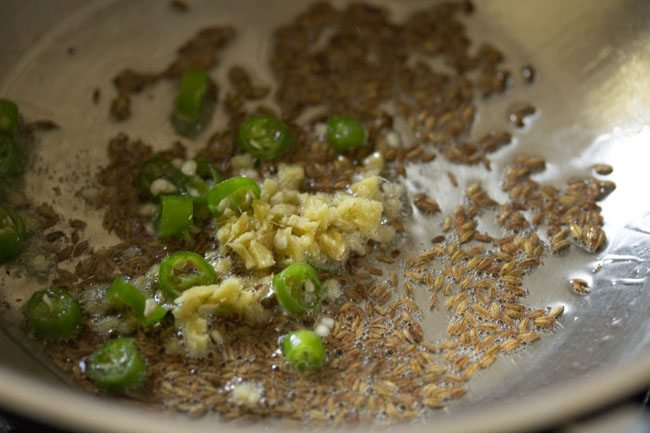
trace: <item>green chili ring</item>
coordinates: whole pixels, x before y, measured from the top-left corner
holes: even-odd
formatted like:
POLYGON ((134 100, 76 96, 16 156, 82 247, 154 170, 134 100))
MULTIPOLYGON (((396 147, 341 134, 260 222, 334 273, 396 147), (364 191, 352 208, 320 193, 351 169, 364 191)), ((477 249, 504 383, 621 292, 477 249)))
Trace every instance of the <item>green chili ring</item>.
POLYGON ((75 336, 81 325, 81 312, 77 302, 66 290, 56 287, 50 287, 38 291, 33 294, 25 305, 24 311, 25 323, 28 329, 36 336, 45 340, 58 341, 63 341, 68 340, 75 336))
POLYGON ((320 303, 321 299, 322 285, 314 268, 306 263, 294 263, 286 268, 281 272, 275 275, 273 279, 273 289, 280 305, 285 312, 296 315, 304 315, 315 309, 320 303))
POLYGON ((192 197, 175 195, 165 195, 161 197, 161 207, 160 216, 158 222, 158 233, 161 238, 167 238, 176 237, 188 233, 193 223, 193 212, 194 202, 192 197))
POLYGON ((281 344, 281 350, 286 361, 293 368, 300 371, 306 371, 319 369, 326 363, 326 349, 321 337, 311 330, 299 330, 290 333, 282 337, 281 344))
POLYGON ((149 327, 160 322, 164 318, 167 313, 166 309, 157 303, 152 307, 147 305, 147 298, 132 285, 126 281, 123 277, 117 277, 107 291, 107 298, 114 303, 128 305, 144 327, 149 327))
POLYGON ((120 338, 106 343, 89 356, 86 363, 86 374, 101 390, 112 392, 118 392, 136 389, 143 384, 147 376, 147 364, 134 342, 133 338, 120 338))
POLYGON ((6 178, 14 176, 22 172, 24 159, 22 151, 18 146, 13 136, 5 132, 0 132, 0 178, 6 178))
POLYGON ((286 124, 273 116, 263 115, 255 115, 248 118, 241 124, 235 141, 238 147, 244 151, 262 160, 269 160, 278 157, 287 152, 294 142, 294 138, 286 124))
POLYGON ((367 135, 363 126, 358 120, 345 116, 332 116, 327 121, 326 139, 338 153, 359 148, 364 146, 367 142, 367 135))
POLYGON ((228 208, 234 211, 246 209, 250 204, 253 198, 259 198, 261 193, 259 186, 252 179, 245 177, 235 177, 219 183, 210 189, 206 197, 209 210, 216 215, 222 215, 228 208))
POLYGON ((197 134, 205 128, 208 124, 214 108, 214 104, 217 98, 217 90, 216 86, 208 74, 204 70, 192 69, 186 72, 181 79, 177 97, 175 103, 175 109, 172 118, 172 123, 176 130, 179 134, 191 137, 197 134))
POLYGON ((214 284, 217 280, 217 276, 213 267, 201 256, 192 252, 178 252, 162 260, 158 276, 158 285, 168 301, 172 301, 182 294, 182 292, 194 286, 214 284))
POLYGON ((26 231, 22 218, 12 210, 4 206, 0 206, 0 262, 5 261, 19 254, 23 247, 26 236, 26 231))

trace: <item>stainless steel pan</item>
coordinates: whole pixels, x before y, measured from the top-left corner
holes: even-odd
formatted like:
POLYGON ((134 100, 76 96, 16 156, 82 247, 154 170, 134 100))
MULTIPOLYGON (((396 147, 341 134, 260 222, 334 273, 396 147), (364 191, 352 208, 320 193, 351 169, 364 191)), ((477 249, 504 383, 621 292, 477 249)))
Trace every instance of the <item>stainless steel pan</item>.
MULTIPOLYGON (((477 12, 469 21, 470 34, 477 40, 490 40, 503 49, 513 71, 530 62, 537 68, 540 77, 534 86, 518 86, 504 98, 482 103, 477 131, 504 122, 508 108, 517 101, 534 102, 541 114, 527 130, 515 133, 516 144, 496 155, 494 169, 497 173, 515 154, 527 152, 546 157, 549 168, 541 177, 558 182, 570 175, 587 175, 593 162, 613 164, 617 190, 602 204, 609 244, 597 257, 575 251, 561 260, 551 257, 526 282, 531 287, 530 304, 543 305, 561 303, 567 306, 560 328, 527 351, 501 360, 470 383, 470 394, 422 422, 399 426, 399 431, 502 432, 543 425, 600 406, 650 384, 650 192, 650 2, 643 0, 495 0, 477 3, 477 12), (592 294, 579 299, 568 290, 567 279, 578 276, 592 281, 592 294)), ((167 118, 168 104, 143 100, 135 120, 120 126, 107 122, 107 105, 112 94, 110 79, 125 66, 155 67, 166 64, 176 46, 205 24, 232 22, 240 29, 241 38, 227 53, 227 60, 253 66, 265 58, 269 31, 305 5, 299 0, 193 1, 191 14, 179 16, 170 13, 166 1, 5 0, 0 7, 0 95, 15 99, 30 118, 53 118, 63 130, 44 136, 37 149, 38 159, 26 179, 28 196, 51 203, 64 212, 82 214, 93 222, 88 229, 100 243, 110 241, 98 224, 98 215, 84 209, 73 196, 80 188, 70 178, 62 183, 60 197, 51 193, 55 180, 82 164, 92 167, 103 162, 106 140, 120 130, 164 146, 172 141, 167 118), (99 107, 92 106, 91 93, 96 86, 105 94, 99 107)), ((0 333, 0 406, 64 427, 106 432, 166 433, 179 431, 213 432, 219 421, 211 417, 198 421, 138 409, 124 402, 90 396, 66 384, 27 350, 11 311, 4 315, 6 333, 0 333)), ((10 279, 3 282, 2 293, 10 299, 27 296, 36 284, 24 279, 18 284, 10 279)), ((398 18, 402 12, 427 1, 387 2, 398 18)), ((148 97, 167 102, 173 90, 160 84, 148 97)), ((221 431, 253 430, 260 425, 218 425, 221 431)), ((435 167, 424 176, 436 177, 435 167)))

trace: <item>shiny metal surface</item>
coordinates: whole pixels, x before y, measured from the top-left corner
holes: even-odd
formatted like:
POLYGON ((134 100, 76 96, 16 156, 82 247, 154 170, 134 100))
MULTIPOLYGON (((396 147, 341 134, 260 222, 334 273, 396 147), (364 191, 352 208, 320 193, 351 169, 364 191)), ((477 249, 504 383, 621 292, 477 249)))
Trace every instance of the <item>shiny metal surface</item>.
MULTIPOLYGON (((476 168, 452 167, 462 183, 480 179, 492 195, 500 198, 498 179, 506 163, 519 153, 530 153, 546 157, 549 168, 537 178, 559 185, 571 175, 588 175, 593 162, 613 164, 611 179, 619 186, 602 204, 609 241, 606 251, 594 256, 573 250, 567 258, 546 257, 544 266, 526 279, 531 293, 526 302, 538 306, 562 304, 567 307, 559 328, 528 349, 501 360, 469 382, 469 395, 425 419, 400 427, 400 431, 502 432, 548 424, 615 399, 650 383, 650 197, 645 186, 650 185, 650 3, 643 0, 526 0, 494 0, 477 3, 477 13, 466 21, 474 41, 488 40, 505 50, 508 65, 515 71, 528 62, 536 67, 540 79, 532 86, 516 85, 505 97, 481 103, 475 133, 506 126, 507 109, 517 102, 531 102, 540 110, 532 124, 514 134, 517 142, 496 154, 491 174, 476 168), (568 290, 567 280, 576 276, 592 282, 592 294, 579 299, 568 290)), ((171 88, 161 84, 135 104, 136 117, 122 126, 107 122, 107 108, 112 92, 109 80, 126 65, 144 68, 166 64, 175 46, 204 24, 234 22, 242 36, 227 52, 220 73, 232 62, 254 67, 265 60, 268 31, 306 4, 300 1, 276 0, 260 14, 260 2, 192 2, 193 12, 183 17, 169 13, 166 2, 58 0, 49 2, 6 0, 0 18, 0 95, 15 99, 31 118, 52 118, 64 128, 44 137, 38 148, 38 160, 27 178, 27 194, 64 210, 95 221, 88 229, 101 242, 111 242, 100 227, 97 215, 81 206, 73 196, 80 186, 69 174, 84 163, 93 167, 103 162, 106 141, 120 130, 165 147, 174 137, 167 119, 171 88), (99 107, 92 106, 91 93, 98 86, 104 95, 99 107), (52 179, 63 177, 61 196, 52 196, 52 179), (70 46, 76 47, 76 55, 65 54, 70 46)), ((119 402, 87 395, 66 385, 21 348, 19 330, 11 325, 16 316, 10 312, 4 316, 7 335, 0 334, 0 404, 38 418, 91 431, 158 433, 178 431, 213 432, 217 421, 213 417, 197 421, 144 412, 119 402)), ((409 168, 410 180, 422 179, 446 212, 453 208, 458 197, 442 188, 449 167, 440 157, 430 166, 409 168)), ((3 294, 11 303, 39 284, 27 277, 4 282, 3 294)), ((429 1, 387 2, 397 16, 429 1)), ((260 426, 222 425, 219 430, 252 430, 260 426)), ((427 317, 428 328, 435 330, 441 318, 427 317)))

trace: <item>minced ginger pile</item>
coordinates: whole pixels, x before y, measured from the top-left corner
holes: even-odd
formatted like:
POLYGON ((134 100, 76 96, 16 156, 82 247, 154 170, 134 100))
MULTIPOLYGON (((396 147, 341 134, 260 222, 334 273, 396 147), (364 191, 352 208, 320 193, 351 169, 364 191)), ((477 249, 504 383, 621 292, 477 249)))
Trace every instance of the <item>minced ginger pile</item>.
POLYGON ((244 265, 251 275, 244 277, 231 275, 231 260, 223 260, 218 273, 222 281, 217 284, 190 288, 174 301, 175 306, 173 313, 177 323, 183 331, 188 351, 193 356, 202 356, 207 352, 211 339, 219 339, 208 330, 210 318, 226 315, 235 315, 250 323, 265 323, 271 313, 260 304, 271 283, 271 269, 276 265, 284 266, 293 263, 306 261, 322 267, 340 267, 351 253, 365 254, 369 239, 385 245, 395 237, 395 228, 385 223, 387 219, 397 216, 401 206, 400 197, 404 189, 386 181, 373 173, 350 185, 349 191, 331 194, 298 192, 298 188, 304 177, 302 166, 280 166, 276 179, 266 179, 262 185, 260 197, 253 200, 249 210, 239 213, 228 210, 216 223, 218 227, 216 235, 220 245, 219 255, 226 258, 235 255, 243 261, 244 265))

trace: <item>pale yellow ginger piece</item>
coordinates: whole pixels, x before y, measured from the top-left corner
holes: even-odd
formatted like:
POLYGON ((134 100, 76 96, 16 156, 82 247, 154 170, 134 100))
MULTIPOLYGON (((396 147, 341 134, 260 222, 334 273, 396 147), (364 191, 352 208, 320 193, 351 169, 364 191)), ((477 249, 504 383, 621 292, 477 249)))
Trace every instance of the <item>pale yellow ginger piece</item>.
POLYGON ((273 266, 275 263, 272 252, 262 243, 255 238, 255 233, 251 231, 240 236, 234 241, 230 245, 233 251, 243 259, 247 269, 255 268, 264 269, 273 266))
POLYGON ((372 239, 381 223, 381 218, 383 210, 383 205, 377 201, 349 196, 342 196, 337 201, 334 211, 336 218, 334 224, 335 226, 344 228, 352 226, 349 230, 358 232, 372 239))
MULTIPOLYGON (((275 261, 272 253, 266 245, 265 241, 256 236, 256 229, 255 224, 256 218, 252 217, 247 213, 243 213, 232 222, 224 225, 217 231, 217 236, 221 243, 225 244, 244 260, 245 265, 248 269, 255 268, 261 269, 270 267, 274 265, 275 261)), ((255 202, 255 207, 260 207, 260 203, 255 202)))
POLYGON ((264 389, 261 384, 254 382, 242 382, 242 383, 234 385, 231 392, 231 400, 236 404, 240 406, 244 406, 249 408, 253 408, 259 405, 262 398, 264 389))
POLYGON ((376 175, 370 175, 352 184, 350 188, 355 196, 372 200, 380 201, 383 205, 383 211, 385 216, 392 218, 397 217, 402 206, 401 197, 404 192, 402 185, 388 182, 384 179, 376 175))
POLYGON ((286 225, 291 226, 296 234, 300 236, 305 235, 312 237, 316 236, 320 225, 320 221, 313 221, 309 219, 303 214, 302 215, 289 215, 284 221, 286 225))
POLYGON ((286 165, 280 165, 278 173, 278 181, 280 190, 291 191, 297 190, 300 184, 304 178, 304 171, 303 167, 295 165, 290 166, 286 165))
POLYGON ((385 163, 383 156, 380 152, 375 152, 370 155, 364 159, 363 163, 362 174, 369 175, 378 175, 383 171, 385 163))
POLYGON ((206 353, 210 339, 208 332, 207 320, 197 315, 197 316, 187 320, 181 324, 184 334, 185 341, 188 351, 191 356, 199 357, 206 353))
MULTIPOLYGON (((324 264, 330 261, 343 262, 351 252, 365 254, 367 241, 389 242, 394 236, 394 228, 382 224, 385 194, 382 185, 386 182, 378 176, 371 175, 350 186, 352 193, 318 194, 300 193, 297 189, 305 176, 302 166, 280 166, 277 179, 266 179, 262 186, 260 198, 252 201, 252 209, 239 215, 230 214, 220 220, 217 234, 222 254, 233 252, 242 259, 247 269, 267 269, 278 263, 283 265, 305 261, 324 264)), ((398 200, 399 196, 395 194, 391 199, 398 200)))
POLYGON ((350 187, 355 196, 368 199, 375 200, 380 199, 379 187, 382 180, 379 176, 369 176, 353 184, 350 187))
POLYGON ((311 196, 307 195, 303 201, 304 216, 309 220, 318 224, 317 228, 324 230, 331 225, 335 217, 335 216, 331 210, 331 204, 321 196, 311 196))
POLYGON ((273 240, 273 245, 276 250, 280 252, 286 252, 289 246, 289 240, 292 233, 292 227, 288 227, 286 228, 277 230, 274 235, 273 240))
POLYGON ((264 202, 269 202, 274 195, 278 192, 279 186, 277 181, 273 179, 266 179, 262 185, 261 190, 260 196, 260 200, 264 202))
POLYGON ((341 261, 344 257, 346 253, 346 244, 340 232, 335 229, 329 229, 319 237, 318 242, 321 249, 327 256, 337 261, 341 261))
POLYGON ((295 214, 299 211, 299 207, 295 205, 286 203, 280 203, 272 206, 269 210, 272 218, 281 217, 287 215, 295 214))
POLYGON ((202 356, 207 350, 210 339, 208 329, 208 319, 213 316, 234 314, 240 316, 250 323, 259 323, 267 320, 270 313, 262 307, 251 289, 245 288, 243 280, 232 276, 219 284, 203 286, 196 286, 186 290, 174 301, 175 307, 172 311, 178 326, 183 330, 186 345, 189 352, 192 356, 202 356))
POLYGON ((253 216, 256 221, 265 222, 269 213, 271 210, 270 204, 264 201, 260 200, 254 200, 252 204, 253 212, 253 216))
POLYGON ((305 195, 300 193, 296 190, 283 190, 281 189, 273 195, 269 201, 272 205, 285 204, 300 206, 305 195))
POLYGON ((302 262, 306 261, 306 252, 313 244, 307 236, 303 236, 289 235, 288 242, 287 255, 293 263, 298 262, 302 262))

